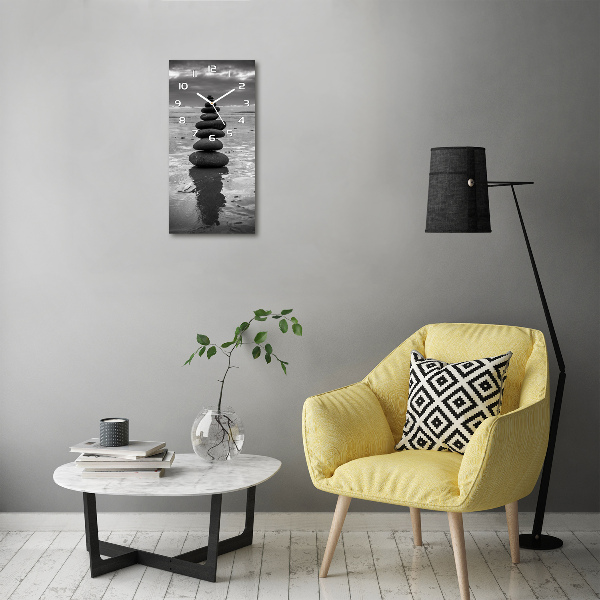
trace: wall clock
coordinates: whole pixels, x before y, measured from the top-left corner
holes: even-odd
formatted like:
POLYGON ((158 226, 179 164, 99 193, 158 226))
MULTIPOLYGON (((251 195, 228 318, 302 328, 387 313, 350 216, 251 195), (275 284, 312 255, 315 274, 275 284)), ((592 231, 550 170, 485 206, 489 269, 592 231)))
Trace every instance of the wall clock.
POLYGON ((255 233, 255 60, 230 61, 224 60, 171 60, 169 64, 169 233, 255 233))

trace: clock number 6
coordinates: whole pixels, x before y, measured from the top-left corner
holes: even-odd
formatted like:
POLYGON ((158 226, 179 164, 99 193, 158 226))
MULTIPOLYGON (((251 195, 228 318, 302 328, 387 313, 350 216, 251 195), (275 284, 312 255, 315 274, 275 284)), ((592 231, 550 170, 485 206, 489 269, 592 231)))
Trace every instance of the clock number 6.
POLYGON ((208 140, 212 142, 216 140, 215 136, 211 134, 210 136, 209 134, 208 140))

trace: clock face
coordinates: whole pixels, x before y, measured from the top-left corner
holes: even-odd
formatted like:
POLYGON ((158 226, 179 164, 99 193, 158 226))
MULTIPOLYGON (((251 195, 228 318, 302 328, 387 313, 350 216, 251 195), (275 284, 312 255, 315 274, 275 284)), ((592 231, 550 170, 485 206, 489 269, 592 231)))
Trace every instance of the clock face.
POLYGON ((251 60, 234 61, 218 60, 201 60, 169 61, 169 233, 255 233, 255 62, 251 60))

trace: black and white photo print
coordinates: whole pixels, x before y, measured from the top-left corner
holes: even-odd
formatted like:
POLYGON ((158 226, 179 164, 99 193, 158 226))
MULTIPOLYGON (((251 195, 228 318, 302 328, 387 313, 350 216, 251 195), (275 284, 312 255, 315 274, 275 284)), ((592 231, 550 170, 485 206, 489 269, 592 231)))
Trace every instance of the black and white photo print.
POLYGON ((169 65, 169 233, 255 233, 255 60, 228 61, 224 60, 170 60, 169 65))

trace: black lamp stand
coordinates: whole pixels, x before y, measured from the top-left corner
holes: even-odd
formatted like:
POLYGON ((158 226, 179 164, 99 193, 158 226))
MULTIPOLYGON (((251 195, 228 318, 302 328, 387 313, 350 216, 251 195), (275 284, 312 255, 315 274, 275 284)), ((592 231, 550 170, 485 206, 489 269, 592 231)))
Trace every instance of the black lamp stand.
POLYGON ((559 368, 559 376, 554 401, 550 427, 548 446, 543 468, 532 534, 520 534, 519 539, 520 547, 528 549, 549 550, 558 548, 563 545, 563 541, 558 537, 542 534, 542 529, 549 486, 552 465, 566 375, 564 362, 537 268, 515 191, 515 185, 533 184, 533 182, 488 182, 488 187, 495 187, 510 186, 520 221, 535 278, 559 368))

